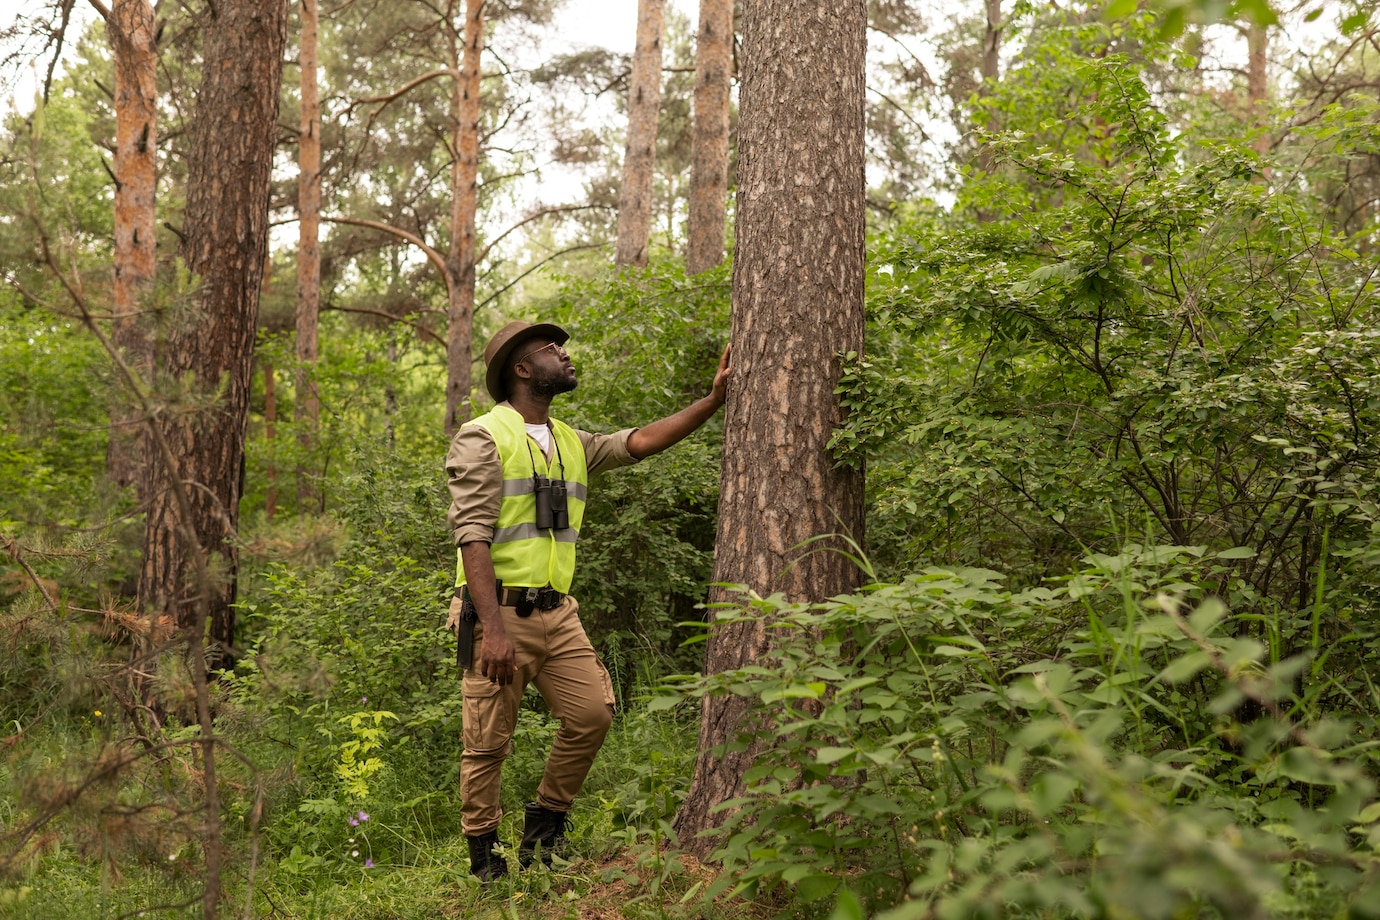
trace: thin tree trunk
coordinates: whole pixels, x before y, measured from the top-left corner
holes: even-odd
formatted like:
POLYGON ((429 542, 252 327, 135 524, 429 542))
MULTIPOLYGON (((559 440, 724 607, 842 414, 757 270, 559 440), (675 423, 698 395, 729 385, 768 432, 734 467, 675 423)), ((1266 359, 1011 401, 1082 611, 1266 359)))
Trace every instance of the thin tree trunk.
POLYGON ((1003 26, 1002 19, 1001 0, 985 0, 985 18, 981 70, 984 90, 999 78, 999 63, 1000 41, 1003 26))
MULTIPOLYGON (((299 239, 295 320, 295 341, 297 362, 295 418, 303 457, 309 457, 315 442, 319 411, 319 394, 315 379, 315 368, 318 358, 318 323, 320 296, 320 254, 319 249, 321 144, 317 54, 318 36, 317 0, 301 0, 301 31, 299 52, 301 109, 299 141, 299 172, 298 191, 299 239)), ((300 507, 305 508, 311 504, 314 491, 304 463, 297 467, 297 493, 300 507)))
MULTIPOLYGON (((981 65, 980 69, 982 80, 979 92, 984 95, 989 94, 999 77, 1000 45, 1002 26, 1001 0, 985 0, 985 17, 981 65)), ((993 152, 989 146, 984 144, 978 155, 978 166, 981 171, 988 172, 992 170, 994 162, 993 152)), ((980 220, 986 221, 991 215, 984 210, 979 213, 980 220)))
POLYGON ((733 37, 733 0, 701 0, 699 28, 696 47, 696 80, 694 88, 691 183, 689 202, 686 273, 692 275, 714 268, 724 260, 730 117, 730 95, 733 37))
MULTIPOLYGON (((834 392, 840 373, 837 354, 862 351, 864 323, 864 131, 866 0, 745 0, 743 18, 739 183, 733 279, 733 376, 727 412, 713 582, 745 584, 764 596, 779 591, 792 601, 815 601, 856 587, 860 573, 841 555, 824 549, 844 546, 838 537, 802 548, 809 539, 842 532, 861 542, 863 526, 863 471, 836 466, 826 445, 842 414, 834 392)), ((723 820, 714 807, 742 792, 742 777, 761 748, 756 742, 739 753, 718 753, 715 748, 738 737, 758 715, 742 700, 719 697, 705 699, 694 778, 674 827, 682 844, 707 859, 716 841, 695 836, 723 820)), ((771 647, 768 631, 758 622, 714 629, 706 653, 706 670, 712 673, 749 664, 771 647)), ((717 588, 710 601, 735 599, 717 588)))
MULTIPOLYGON (((390 450, 395 446, 395 421, 397 413, 397 390, 395 384, 396 374, 390 373, 387 379, 384 392, 385 402, 385 445, 390 450)), ((397 370, 398 354, 398 347, 396 329, 390 327, 387 351, 387 360, 391 368, 397 370)))
POLYGON ((639 0, 636 46, 632 65, 628 106, 629 124, 620 192, 615 264, 641 266, 647 265, 651 225, 652 193, 661 90, 662 42, 665 0, 639 0))
POLYGON ((165 412, 161 425, 189 494, 188 521, 171 496, 171 469, 155 455, 149 469, 149 500, 138 594, 141 607, 153 615, 167 614, 184 629, 195 621, 199 590, 186 576, 195 549, 185 536, 193 532, 212 560, 217 577, 208 600, 213 662, 226 663, 233 659, 237 559, 236 537, 242 482, 249 393, 261 286, 267 248, 267 215, 287 15, 287 0, 218 0, 208 18, 205 35, 203 75, 191 132, 182 256, 199 281, 196 308, 169 330, 160 360, 171 380, 189 379, 196 398, 209 404, 195 413, 165 412))
MULTIPOLYGON (((155 277, 157 108, 155 22, 154 11, 148 0, 114 0, 106 27, 114 50, 116 123, 114 219, 113 338, 134 371, 147 381, 151 364, 150 344, 140 317, 144 299, 155 277)), ((112 424, 107 455, 107 470, 112 481, 124 487, 139 481, 143 454, 138 427, 127 406, 117 405, 112 410, 112 424)))
POLYGON ((448 306, 446 434, 451 436, 468 417, 472 377, 472 353, 475 282, 476 222, 478 198, 479 127, 484 0, 466 0, 462 60, 455 46, 455 33, 451 31, 450 66, 460 74, 452 83, 451 116, 455 156, 452 163, 451 182, 452 203, 450 245, 445 258, 448 306))
POLYGON ((265 497, 265 514, 270 524, 276 516, 277 498, 277 474, 275 458, 276 426, 276 408, 275 371, 273 363, 265 358, 263 362, 264 388, 264 399, 265 439, 267 446, 268 461, 266 470, 267 482, 265 497))
POLYGON ((1268 34, 1267 27, 1253 23, 1247 29, 1248 55, 1248 83, 1247 90, 1250 126, 1259 132, 1253 142, 1254 151, 1263 156, 1269 153, 1272 141, 1266 123, 1268 94, 1267 70, 1268 34))

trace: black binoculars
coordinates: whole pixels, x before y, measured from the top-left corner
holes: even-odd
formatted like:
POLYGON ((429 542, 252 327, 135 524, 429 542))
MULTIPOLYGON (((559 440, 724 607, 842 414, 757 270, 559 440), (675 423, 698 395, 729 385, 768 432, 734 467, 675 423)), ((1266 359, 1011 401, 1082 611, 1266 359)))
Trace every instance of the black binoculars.
POLYGON ((547 477, 538 475, 534 477, 536 506, 536 526, 540 529, 566 529, 570 527, 567 499, 567 484, 562 480, 552 480, 547 477))

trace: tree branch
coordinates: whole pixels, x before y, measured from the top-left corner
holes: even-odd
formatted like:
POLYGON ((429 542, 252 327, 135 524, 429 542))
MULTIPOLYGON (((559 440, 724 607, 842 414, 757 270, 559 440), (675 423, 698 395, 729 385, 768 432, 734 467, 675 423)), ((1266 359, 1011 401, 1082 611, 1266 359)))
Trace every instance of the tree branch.
POLYGON ((605 247, 608 243, 587 243, 569 247, 553 253, 525 270, 476 306, 476 311, 485 307, 515 285, 524 278, 539 268, 562 255, 577 251, 605 247))
POLYGON ((921 138, 928 142, 930 139, 923 125, 919 122, 901 105, 884 93, 872 86, 868 86, 867 90, 880 98, 885 102, 896 109, 906 119, 919 130, 921 138))
POLYGON ((594 209, 611 209, 609 205, 590 204, 586 205, 571 205, 542 208, 538 210, 512 225, 486 244, 478 253, 475 258, 476 264, 483 261, 495 245, 511 233, 530 223, 543 217, 555 214, 594 209))
POLYGON ((7 548, 11 559, 17 563, 24 570, 51 610, 57 611, 58 604, 55 598, 49 593, 48 589, 23 557, 22 553, 23 547, 18 543, 17 539, 4 537, 8 544, 7 548))
POLYGON ((450 68, 438 68, 415 78, 392 92, 370 97, 364 97, 352 101, 343 113, 348 117, 357 106, 376 103, 382 104, 370 114, 369 122, 371 125, 375 118, 388 104, 404 95, 420 84, 437 77, 449 75, 458 78, 458 74, 450 68))
POLYGON ((347 307, 335 305, 325 305, 320 309, 327 311, 345 312, 376 316, 408 325, 415 329, 439 344, 443 346, 447 345, 446 340, 431 329, 421 324, 396 315, 379 310, 357 307, 347 307))
POLYGON ((407 231, 382 222, 364 219, 343 217, 332 218, 323 216, 320 221, 370 228, 402 239, 422 250, 429 260, 441 273, 449 289, 450 281, 445 260, 441 253, 430 246, 418 236, 407 231))

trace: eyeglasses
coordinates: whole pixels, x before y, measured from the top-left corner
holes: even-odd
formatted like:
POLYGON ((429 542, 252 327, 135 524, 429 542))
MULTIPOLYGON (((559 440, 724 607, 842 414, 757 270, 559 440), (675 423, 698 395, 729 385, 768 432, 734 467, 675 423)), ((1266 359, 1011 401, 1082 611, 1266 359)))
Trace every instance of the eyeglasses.
POLYGON ((553 349, 556 356, 563 358, 568 357, 568 352, 560 345, 555 342, 550 342, 548 344, 535 349, 525 354, 518 359, 519 362, 523 361, 548 349, 553 349))

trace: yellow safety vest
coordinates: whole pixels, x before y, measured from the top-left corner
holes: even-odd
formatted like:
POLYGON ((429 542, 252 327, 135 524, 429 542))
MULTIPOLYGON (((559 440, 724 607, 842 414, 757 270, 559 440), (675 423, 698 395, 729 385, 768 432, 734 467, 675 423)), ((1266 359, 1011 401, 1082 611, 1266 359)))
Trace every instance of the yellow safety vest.
MULTIPOLYGON (((468 424, 488 430, 498 450, 502 465, 503 486, 501 506, 490 550, 496 575, 505 587, 550 587, 568 594, 575 569, 575 546, 583 519, 588 489, 587 463, 584 448, 574 430, 558 420, 550 420, 555 449, 549 466, 539 445, 527 434, 521 414, 507 406, 499 406, 468 424), (537 529, 536 520, 535 475, 566 482, 569 527, 564 529, 537 529)), ((466 583, 462 558, 458 550, 456 587, 466 583)))

